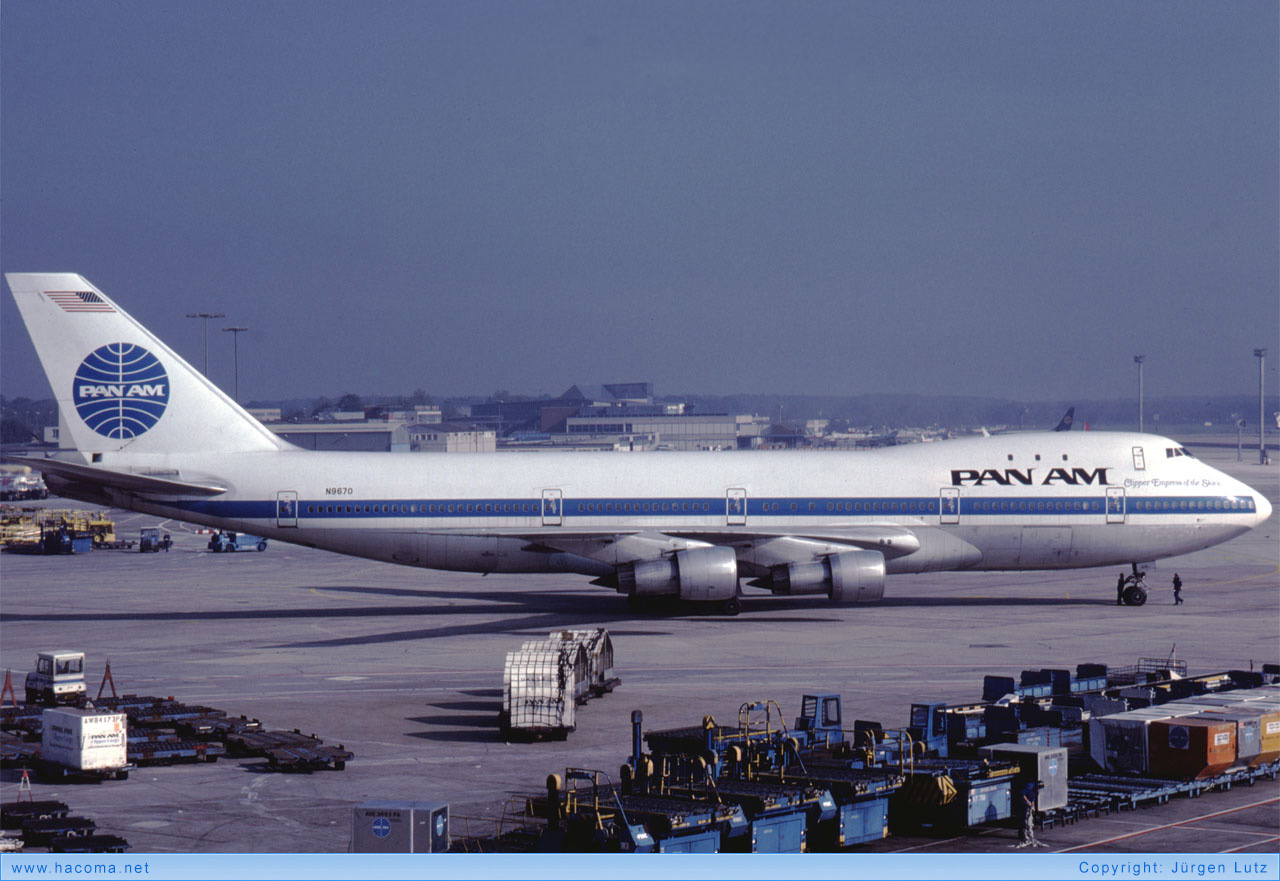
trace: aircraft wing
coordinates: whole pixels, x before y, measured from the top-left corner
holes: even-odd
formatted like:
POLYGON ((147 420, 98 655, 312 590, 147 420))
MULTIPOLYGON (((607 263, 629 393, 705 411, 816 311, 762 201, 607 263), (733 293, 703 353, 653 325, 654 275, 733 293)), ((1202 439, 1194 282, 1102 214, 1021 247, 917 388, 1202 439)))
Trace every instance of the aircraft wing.
POLYGON ((920 549, 920 540, 908 526, 866 526, 789 531, 721 530, 694 529, 654 532, 641 529, 624 533, 605 527, 597 531, 588 530, 562 531, 551 528, 521 535, 530 545, 525 549, 567 552, 615 565, 656 558, 694 547, 716 546, 731 547, 748 558, 754 556, 752 552, 769 548, 770 565, 782 562, 806 562, 831 554, 858 549, 879 551, 889 558, 904 556, 920 549))

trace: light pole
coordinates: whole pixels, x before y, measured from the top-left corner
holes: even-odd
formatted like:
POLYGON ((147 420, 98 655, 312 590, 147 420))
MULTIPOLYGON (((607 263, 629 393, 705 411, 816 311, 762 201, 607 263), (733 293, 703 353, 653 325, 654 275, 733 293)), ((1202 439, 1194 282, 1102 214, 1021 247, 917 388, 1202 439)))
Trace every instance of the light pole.
POLYGON ((224 313, 216 313, 201 312, 197 313, 187 313, 185 317, 192 318, 199 318, 203 320, 204 334, 204 375, 207 379, 208 373, 208 350, 207 323, 209 319, 225 317, 224 313))
POLYGON ((1146 358, 1146 355, 1134 355, 1134 361, 1138 366, 1139 392, 1139 432, 1142 433, 1144 429, 1143 404, 1143 364, 1146 358))
POLYGON ((1258 424, 1259 430, 1259 448, 1260 464, 1268 464, 1268 459, 1264 442, 1265 418, 1264 383, 1264 368, 1266 348, 1254 348, 1253 353, 1259 360, 1259 420, 1258 424))
POLYGON ((238 338, 239 334, 248 330, 248 327, 238 326, 226 327, 222 331, 233 333, 234 347, 234 400, 238 405, 238 338))

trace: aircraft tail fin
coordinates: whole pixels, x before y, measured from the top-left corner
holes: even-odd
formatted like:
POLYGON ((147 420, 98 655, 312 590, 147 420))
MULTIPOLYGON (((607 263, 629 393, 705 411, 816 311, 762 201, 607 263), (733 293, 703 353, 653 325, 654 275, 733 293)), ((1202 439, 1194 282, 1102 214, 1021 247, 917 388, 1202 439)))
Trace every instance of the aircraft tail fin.
POLYGON ((1074 406, 1071 406, 1066 412, 1057 426, 1052 430, 1056 432, 1070 430, 1074 417, 1074 406))
POLYGON ((56 398, 64 433, 82 454, 124 451, 131 453, 228 452, 281 450, 289 447, 82 276, 70 273, 7 273, 6 278, 56 398))

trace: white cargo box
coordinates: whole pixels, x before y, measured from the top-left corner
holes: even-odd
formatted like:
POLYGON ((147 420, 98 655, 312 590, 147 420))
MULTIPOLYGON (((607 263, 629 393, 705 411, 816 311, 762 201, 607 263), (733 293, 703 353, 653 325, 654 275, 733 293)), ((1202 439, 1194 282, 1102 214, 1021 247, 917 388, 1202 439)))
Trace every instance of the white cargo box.
POLYGON ((587 687, 593 695, 601 695, 610 691, 620 683, 613 670, 614 653, 612 643, 607 630, 603 628, 553 631, 549 635, 552 640, 575 642, 583 647, 587 655, 589 667, 587 687))
POLYGON ((74 708, 50 709, 43 710, 42 718, 43 724, 41 758, 45 761, 75 770, 100 771, 124 768, 127 764, 127 718, 125 714, 99 710, 74 708))
POLYGON ((514 651, 508 653, 504 667, 504 696, 503 715, 506 726, 512 730, 530 733, 566 734, 575 727, 575 672, 568 656, 560 651, 514 651))
POLYGON ((352 828, 352 853, 443 853, 448 850, 450 842, 448 803, 439 802, 369 801, 354 808, 352 828))
POLYGON ((572 667, 574 679, 573 695, 577 704, 583 704, 590 698, 591 673, 590 664, 586 651, 582 645, 572 641, 564 641, 553 639, 544 640, 528 640, 521 647, 520 652, 545 652, 560 653, 560 663, 572 667))

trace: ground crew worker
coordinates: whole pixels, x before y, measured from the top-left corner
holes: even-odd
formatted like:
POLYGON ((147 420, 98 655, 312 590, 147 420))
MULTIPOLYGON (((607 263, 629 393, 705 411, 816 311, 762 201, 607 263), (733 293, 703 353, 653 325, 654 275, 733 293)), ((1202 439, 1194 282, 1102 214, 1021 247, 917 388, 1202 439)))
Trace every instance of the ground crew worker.
POLYGON ((1126 581, 1125 573, 1121 572, 1118 579, 1117 586, 1117 594, 1116 605, 1123 605, 1123 598, 1126 581))
POLYGON ((1176 606, 1184 603, 1181 597, 1182 582, 1177 572, 1175 573, 1172 580, 1174 595, 1174 602, 1176 606))
POLYGON ((1036 797, 1043 784, 1037 781, 1028 781, 1021 789, 1020 794, 1022 813, 1022 820, 1018 848, 1031 846, 1036 847, 1047 847, 1034 836, 1034 818, 1036 797))

